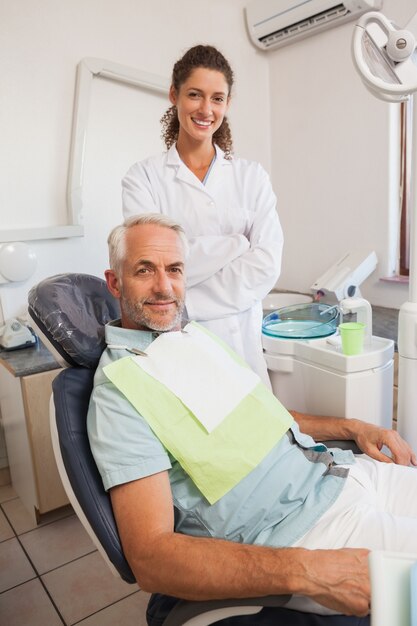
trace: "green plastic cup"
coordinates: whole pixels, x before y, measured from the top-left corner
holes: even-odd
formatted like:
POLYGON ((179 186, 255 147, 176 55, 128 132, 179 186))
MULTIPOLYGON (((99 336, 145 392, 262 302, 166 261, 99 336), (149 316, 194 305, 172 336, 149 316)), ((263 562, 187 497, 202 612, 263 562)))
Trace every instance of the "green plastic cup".
POLYGON ((365 329, 365 324, 356 322, 347 322, 339 325, 339 330, 341 337, 343 355, 357 355, 363 352, 365 329))

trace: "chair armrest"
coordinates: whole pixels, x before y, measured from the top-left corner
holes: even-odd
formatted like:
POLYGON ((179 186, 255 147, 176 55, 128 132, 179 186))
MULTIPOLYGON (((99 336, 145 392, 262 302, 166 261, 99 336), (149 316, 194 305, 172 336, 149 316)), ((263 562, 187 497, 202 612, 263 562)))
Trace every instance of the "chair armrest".
POLYGON ((229 599, 205 601, 189 601, 179 600, 163 623, 163 626, 186 626, 189 620, 193 620, 193 626, 205 626, 216 622, 222 619, 239 615, 247 615, 257 613, 264 607, 280 607, 285 605, 290 599, 291 595, 279 595, 275 596, 266 596, 255 598, 229 599), (192 619, 201 616, 201 620, 192 619))
POLYGON ((338 448, 346 450, 351 450, 355 454, 361 454, 363 453, 357 445, 354 440, 330 440, 322 442, 329 448, 338 448))

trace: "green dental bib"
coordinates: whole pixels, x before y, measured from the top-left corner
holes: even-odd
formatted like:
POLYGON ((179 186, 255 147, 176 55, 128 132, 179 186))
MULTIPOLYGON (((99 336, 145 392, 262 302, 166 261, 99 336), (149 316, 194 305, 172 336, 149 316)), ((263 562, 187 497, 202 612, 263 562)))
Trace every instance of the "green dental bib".
MULTIPOLYGON (((242 389, 242 399, 211 432, 207 431, 196 415, 168 387, 142 369, 139 358, 129 356, 106 366, 103 370, 106 376, 144 418, 160 441, 179 463, 208 501, 213 504, 237 484, 255 468, 281 439, 293 423, 293 417, 260 381, 248 394, 242 389)), ((222 353, 222 360, 231 368, 248 367, 226 345, 198 324, 192 323, 193 333, 197 330, 204 334, 207 343, 207 334, 222 353)), ((175 360, 176 355, 166 355, 175 360)), ((223 391, 219 387, 218 396, 223 391)))

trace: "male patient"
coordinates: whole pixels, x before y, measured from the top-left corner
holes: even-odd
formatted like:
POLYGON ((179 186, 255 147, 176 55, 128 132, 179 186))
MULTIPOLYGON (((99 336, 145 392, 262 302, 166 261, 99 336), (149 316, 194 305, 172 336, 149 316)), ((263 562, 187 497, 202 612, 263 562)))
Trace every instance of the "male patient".
MULTIPOLYGON (((152 430, 148 422, 102 370, 124 357, 145 352, 161 333, 180 330, 185 298, 185 264, 187 245, 183 229, 162 215, 151 214, 132 218, 109 235, 110 270, 105 271, 109 290, 121 303, 121 320, 106 325, 106 348, 98 368, 88 416, 88 429, 93 454, 111 499, 125 555, 142 589, 191 600, 250 597, 278 594, 293 594, 293 607, 320 612, 321 606, 348 615, 364 616, 369 612, 370 590, 367 561, 368 550, 377 549, 417 552, 417 473, 407 465, 416 465, 415 455, 397 433, 352 419, 315 417, 286 413, 291 423, 255 467, 221 497, 210 503, 180 464, 152 430), (331 439, 353 439, 365 454, 355 458, 350 451, 328 450, 316 441, 331 439), (389 447, 393 461, 382 453, 381 447, 389 447)), ((258 415, 253 415, 254 441, 258 415)), ((161 394, 161 411, 168 410, 161 394)), ((179 332, 162 338, 181 337, 179 332)))

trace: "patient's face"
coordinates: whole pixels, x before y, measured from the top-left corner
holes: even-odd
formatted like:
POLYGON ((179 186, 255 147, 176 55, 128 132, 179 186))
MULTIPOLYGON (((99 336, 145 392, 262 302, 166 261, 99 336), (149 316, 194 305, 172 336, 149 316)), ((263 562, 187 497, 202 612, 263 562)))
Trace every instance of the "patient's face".
POLYGON ((152 224, 133 226, 126 233, 126 253, 122 268, 122 276, 117 281, 116 289, 119 295, 122 313, 122 326, 128 328, 157 330, 162 331, 175 330, 180 328, 182 312, 184 307, 185 281, 184 276, 184 253, 181 241, 177 233, 171 229, 152 224))

